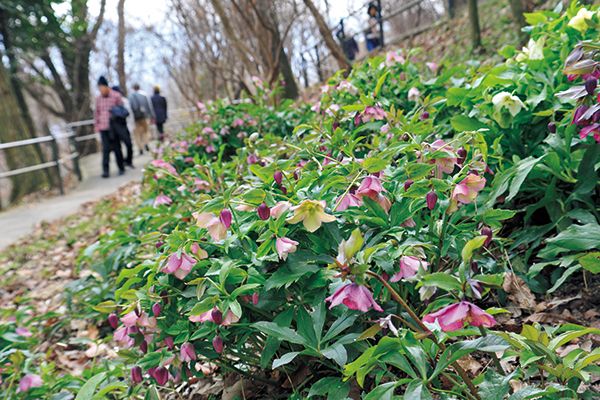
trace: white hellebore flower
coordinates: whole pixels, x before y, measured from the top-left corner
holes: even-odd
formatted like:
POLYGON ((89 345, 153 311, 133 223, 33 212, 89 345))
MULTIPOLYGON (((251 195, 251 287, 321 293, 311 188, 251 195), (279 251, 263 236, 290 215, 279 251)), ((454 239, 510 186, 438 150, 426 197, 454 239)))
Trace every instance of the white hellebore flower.
POLYGON ((526 108, 524 104, 518 97, 507 92, 501 92, 493 96, 492 101, 495 109, 499 111, 503 108, 507 109, 513 117, 517 115, 521 110, 521 109, 526 108))
POLYGON ((520 61, 531 60, 540 60, 544 59, 543 50, 545 38, 541 38, 536 41, 532 39, 530 39, 527 45, 522 48, 522 52, 516 56, 516 60, 520 62, 520 61))
POLYGON ((419 90, 415 87, 411 87, 408 92, 408 100, 410 101, 417 102, 421 94, 419 90))
POLYGON ((581 32, 585 32, 588 27, 586 20, 590 20, 594 16, 594 12, 590 11, 585 8, 581 8, 578 12, 569 22, 568 25, 577 30, 581 32))

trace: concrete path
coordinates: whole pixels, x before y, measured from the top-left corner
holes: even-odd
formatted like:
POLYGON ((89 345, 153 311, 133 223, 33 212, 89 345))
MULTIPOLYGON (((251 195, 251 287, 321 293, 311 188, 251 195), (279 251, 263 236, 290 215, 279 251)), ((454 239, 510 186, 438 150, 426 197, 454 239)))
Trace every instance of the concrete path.
POLYGON ((0 251, 21 237, 31 232, 36 224, 42 221, 50 221, 64 217, 76 212, 80 205, 86 202, 98 199, 114 192, 122 185, 133 180, 140 180, 143 174, 143 167, 153 158, 146 152, 143 156, 135 155, 134 160, 135 169, 127 168, 126 174, 122 176, 117 176, 116 167, 111 157, 111 177, 107 179, 101 178, 101 154, 94 154, 81 159, 81 165, 83 180, 79 185, 62 196, 58 196, 19 206, 0 212, 0 251))

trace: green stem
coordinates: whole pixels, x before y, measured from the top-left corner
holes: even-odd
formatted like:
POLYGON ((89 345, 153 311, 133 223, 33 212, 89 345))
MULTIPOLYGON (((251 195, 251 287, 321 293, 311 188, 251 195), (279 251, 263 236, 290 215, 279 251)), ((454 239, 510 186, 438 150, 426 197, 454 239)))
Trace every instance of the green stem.
MULTIPOLYGON (((507 374, 506 373, 502 367, 500 361, 495 353, 491 352, 491 356, 495 366, 499 373, 505 376, 507 374)), ((487 332, 483 326, 480 326, 479 329, 483 337, 488 337, 487 332)))

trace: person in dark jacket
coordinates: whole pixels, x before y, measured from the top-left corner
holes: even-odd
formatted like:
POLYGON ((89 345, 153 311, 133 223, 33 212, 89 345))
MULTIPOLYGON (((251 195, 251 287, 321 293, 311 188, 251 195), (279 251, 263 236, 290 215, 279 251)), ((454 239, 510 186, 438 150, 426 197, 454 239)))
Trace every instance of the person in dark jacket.
POLYGON ((112 128, 111 123, 111 116, 113 108, 124 105, 120 94, 109 87, 105 77, 101 76, 98 81, 98 89, 100 93, 96 99, 96 104, 94 112, 94 122, 95 132, 100 133, 102 142, 102 165, 103 171, 102 178, 109 178, 109 157, 111 152, 114 152, 120 175, 125 174, 125 169, 119 140, 116 133, 112 128))
POLYGON ((154 88, 154 93, 151 99, 152 105, 154 112, 154 121, 156 125, 157 129, 159 133, 159 140, 162 141, 164 140, 164 124, 167 119, 167 101, 165 97, 160 94, 160 89, 157 85, 154 88))
MULTIPOLYGON (((124 158, 125 165, 134 168, 132 161, 133 154, 133 150, 131 137, 130 132, 127 125, 127 117, 123 117, 123 115, 113 115, 111 119, 111 127, 115 131, 120 142, 124 144, 126 148, 126 155, 124 158)), ((123 94, 119 86, 113 86, 112 90, 117 92, 122 95, 123 94)), ((123 105, 129 114, 129 108, 125 98, 123 98, 123 105)))

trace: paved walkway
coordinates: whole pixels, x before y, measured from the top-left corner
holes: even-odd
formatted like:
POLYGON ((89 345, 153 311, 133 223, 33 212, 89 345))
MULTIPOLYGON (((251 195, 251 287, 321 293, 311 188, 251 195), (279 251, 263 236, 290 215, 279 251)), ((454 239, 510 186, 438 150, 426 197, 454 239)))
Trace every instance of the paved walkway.
POLYGON ((135 169, 127 168, 126 174, 122 176, 117 176, 114 160, 111 159, 112 176, 107 179, 101 178, 101 154, 97 153, 81 159, 81 165, 83 180, 79 185, 62 196, 58 196, 28 204, 23 205, 0 212, 0 251, 21 237, 31 232, 36 224, 44 220, 50 221, 64 217, 76 212, 80 205, 86 202, 98 199, 115 191, 122 185, 133 180, 140 180, 143 173, 143 167, 151 160, 151 156, 147 153, 142 156, 138 156, 134 158, 135 169))

